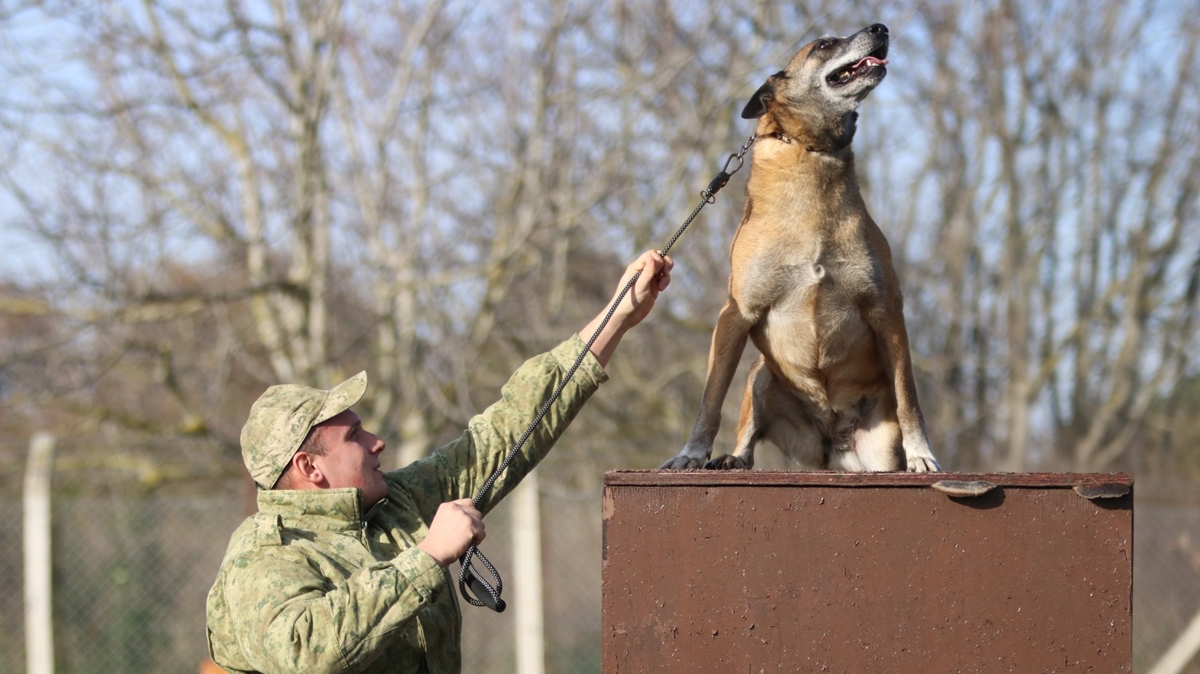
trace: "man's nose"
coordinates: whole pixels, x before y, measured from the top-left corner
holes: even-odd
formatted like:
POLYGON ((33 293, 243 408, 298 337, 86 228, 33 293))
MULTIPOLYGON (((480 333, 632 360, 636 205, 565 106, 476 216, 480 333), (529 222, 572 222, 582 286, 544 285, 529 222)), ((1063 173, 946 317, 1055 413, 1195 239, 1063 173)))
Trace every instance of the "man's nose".
POLYGON ((376 455, 380 453, 386 449, 386 444, 380 437, 372 435, 375 440, 375 442, 371 449, 371 453, 376 455))

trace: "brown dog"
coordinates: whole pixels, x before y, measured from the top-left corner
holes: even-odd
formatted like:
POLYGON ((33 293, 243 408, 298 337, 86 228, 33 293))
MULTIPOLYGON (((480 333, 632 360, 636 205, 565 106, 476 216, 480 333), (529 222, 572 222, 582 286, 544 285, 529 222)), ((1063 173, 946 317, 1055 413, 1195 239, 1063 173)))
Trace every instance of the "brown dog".
POLYGON ((886 76, 888 29, 877 23, 847 38, 821 38, 802 48, 785 69, 769 78, 747 104, 742 117, 759 119, 742 221, 732 244, 729 294, 714 331, 701 409, 694 430, 681 453, 662 464, 662 469, 752 468, 754 447, 761 438, 773 442, 794 460, 808 467, 855 471, 940 471, 929 445, 915 389, 899 285, 887 241, 866 210, 857 181, 850 144, 855 133, 858 105, 886 76), (735 453, 709 460, 720 421, 722 404, 749 336, 762 355, 752 367, 743 400, 735 453))

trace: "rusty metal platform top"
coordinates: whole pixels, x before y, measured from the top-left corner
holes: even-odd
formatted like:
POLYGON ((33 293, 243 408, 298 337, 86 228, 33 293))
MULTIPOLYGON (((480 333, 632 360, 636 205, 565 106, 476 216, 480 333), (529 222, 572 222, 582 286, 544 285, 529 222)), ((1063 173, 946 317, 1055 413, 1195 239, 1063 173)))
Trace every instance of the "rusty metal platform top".
POLYGON ((941 481, 987 481, 999 487, 1030 488, 1073 488, 1079 486, 1133 486, 1133 476, 1121 473, 957 473, 950 472, 922 473, 893 472, 851 473, 829 471, 768 471, 746 470, 719 471, 713 470, 678 471, 652 470, 615 470, 604 473, 604 486, 756 486, 897 487, 926 487, 941 481))

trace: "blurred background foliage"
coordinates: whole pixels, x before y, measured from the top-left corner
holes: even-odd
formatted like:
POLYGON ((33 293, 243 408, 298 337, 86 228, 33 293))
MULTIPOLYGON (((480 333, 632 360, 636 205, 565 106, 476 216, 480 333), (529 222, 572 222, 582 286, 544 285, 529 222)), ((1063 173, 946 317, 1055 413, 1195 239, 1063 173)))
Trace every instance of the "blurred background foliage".
MULTIPOLYGON (((855 152, 869 208, 891 242, 903 287, 920 397, 937 457, 948 470, 1128 471, 1169 493, 1187 494, 1200 475, 1196 318, 1200 240, 1200 17, 1184 3, 1108 0, 1087 4, 1054 0, 725 2, 628 0, 229 2, 12 0, 0 3, 0 246, 0 488, 15 498, 30 434, 45 429, 58 435, 55 493, 79 499, 220 499, 231 512, 200 546, 219 549, 243 507, 246 484, 237 438, 249 404, 266 386, 283 381, 329 386, 364 368, 373 382, 359 413, 389 443, 392 466, 401 466, 458 434, 523 359, 558 343, 603 307, 629 258, 663 243, 696 203, 700 190, 754 129, 737 115, 748 96, 806 41, 884 21, 893 33, 888 78, 862 107, 855 152)), ((681 447, 696 416, 713 322, 724 297, 729 242, 741 216, 742 171, 675 246, 676 279, 652 319, 626 338, 607 383, 540 471, 543 497, 597 503, 603 470, 654 467, 681 447)), ((729 402, 718 446, 730 446, 738 406, 729 402)), ((769 449, 759 456, 765 468, 789 467, 769 449)), ((181 554, 138 551, 153 566, 181 554)))

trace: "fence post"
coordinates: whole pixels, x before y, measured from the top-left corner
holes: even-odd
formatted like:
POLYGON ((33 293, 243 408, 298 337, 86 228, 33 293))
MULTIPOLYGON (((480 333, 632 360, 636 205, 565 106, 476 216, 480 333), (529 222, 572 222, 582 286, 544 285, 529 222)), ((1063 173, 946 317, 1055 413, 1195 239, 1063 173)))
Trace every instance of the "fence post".
POLYGON ((513 515, 514 601, 517 672, 524 674, 542 674, 544 670, 544 624, 543 609, 539 498, 537 475, 536 470, 526 476, 515 490, 513 515))
POLYGON ((52 610, 51 504, 50 498, 55 438, 50 433, 38 432, 31 439, 24 485, 24 570, 25 622, 27 669, 28 674, 54 674, 52 610))

